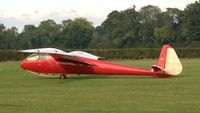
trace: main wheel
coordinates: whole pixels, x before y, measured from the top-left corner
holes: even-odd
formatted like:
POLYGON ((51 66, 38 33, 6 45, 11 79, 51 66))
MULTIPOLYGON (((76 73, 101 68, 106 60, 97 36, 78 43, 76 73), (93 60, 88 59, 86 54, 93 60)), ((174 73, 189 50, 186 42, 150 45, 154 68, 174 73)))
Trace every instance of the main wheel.
POLYGON ((61 80, 63 80, 67 78, 65 74, 61 74, 60 77, 61 80))

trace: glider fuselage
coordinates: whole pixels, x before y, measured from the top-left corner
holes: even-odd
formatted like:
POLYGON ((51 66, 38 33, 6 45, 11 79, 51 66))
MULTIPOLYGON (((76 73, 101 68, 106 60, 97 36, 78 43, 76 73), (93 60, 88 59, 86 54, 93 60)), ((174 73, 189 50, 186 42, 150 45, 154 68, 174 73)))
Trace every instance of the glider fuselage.
POLYGON ((169 45, 164 45, 161 50, 161 52, 157 62, 157 64, 153 65, 150 69, 134 68, 136 67, 122 65, 104 61, 99 59, 100 57, 91 54, 86 52, 80 51, 73 51, 68 53, 58 49, 52 48, 31 49, 27 50, 22 50, 19 52, 32 53, 34 53, 22 61, 21 66, 24 69, 28 71, 39 73, 50 74, 60 74, 64 75, 69 74, 86 74, 119 75, 142 75, 153 76, 162 78, 166 77, 175 76, 179 75, 182 71, 183 68, 181 63, 174 49, 169 45))
POLYGON ((52 59, 34 60, 28 61, 30 60, 25 59, 22 61, 21 66, 23 68, 26 70, 39 73, 52 74, 99 74, 118 75, 155 75, 155 74, 151 69, 147 70, 148 69, 142 69, 129 66, 126 66, 109 62, 108 62, 101 60, 95 60, 81 57, 77 57, 80 59, 85 62, 89 62, 92 64, 90 65, 78 62, 69 61, 65 62, 57 60, 52 59))

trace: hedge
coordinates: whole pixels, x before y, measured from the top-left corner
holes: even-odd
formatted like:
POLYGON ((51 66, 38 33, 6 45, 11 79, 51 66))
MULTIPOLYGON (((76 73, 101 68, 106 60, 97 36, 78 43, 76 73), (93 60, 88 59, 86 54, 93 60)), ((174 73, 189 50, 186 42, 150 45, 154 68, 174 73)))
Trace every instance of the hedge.
MULTIPOLYGON (((82 49, 82 51, 85 51, 95 55, 99 56, 104 59, 153 59, 158 58, 160 51, 160 49, 154 48, 146 48, 141 49, 82 49)), ((30 54, 24 53, 19 53, 18 51, 10 50, 0 50, 0 62, 5 61, 17 61, 21 60, 29 55, 30 54)), ((176 51, 179 57, 182 58, 200 58, 200 48, 177 48, 176 51)), ((68 49, 67 52, 72 51, 74 51, 75 50, 68 49)))

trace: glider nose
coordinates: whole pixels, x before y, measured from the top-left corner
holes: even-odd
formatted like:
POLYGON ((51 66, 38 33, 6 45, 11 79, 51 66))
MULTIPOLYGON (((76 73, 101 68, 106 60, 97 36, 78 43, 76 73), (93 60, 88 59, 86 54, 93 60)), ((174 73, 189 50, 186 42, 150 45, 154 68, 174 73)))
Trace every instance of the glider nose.
POLYGON ((22 68, 26 70, 28 69, 27 66, 27 64, 25 60, 23 60, 20 65, 21 67, 22 68))

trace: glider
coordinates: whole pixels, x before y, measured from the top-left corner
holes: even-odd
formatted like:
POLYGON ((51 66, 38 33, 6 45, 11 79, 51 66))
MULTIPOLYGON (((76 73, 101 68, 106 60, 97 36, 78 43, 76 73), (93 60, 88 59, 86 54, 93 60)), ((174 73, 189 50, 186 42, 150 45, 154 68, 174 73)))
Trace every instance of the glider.
POLYGON ((169 45, 164 45, 161 50, 161 51, 157 64, 153 65, 152 65, 150 69, 145 69, 122 65, 109 62, 103 60, 99 57, 86 52, 81 51, 65 52, 61 50, 53 48, 30 49, 26 50, 20 50, 20 52, 31 53, 33 53, 31 55, 24 59, 21 63, 21 67, 26 70, 32 72, 40 74, 59 74, 61 79, 65 79, 68 73, 69 74, 90 74, 111 75, 133 75, 142 76, 140 75, 148 76, 152 76, 161 78, 165 78, 179 75, 182 71, 183 68, 181 63, 174 49, 169 45))

